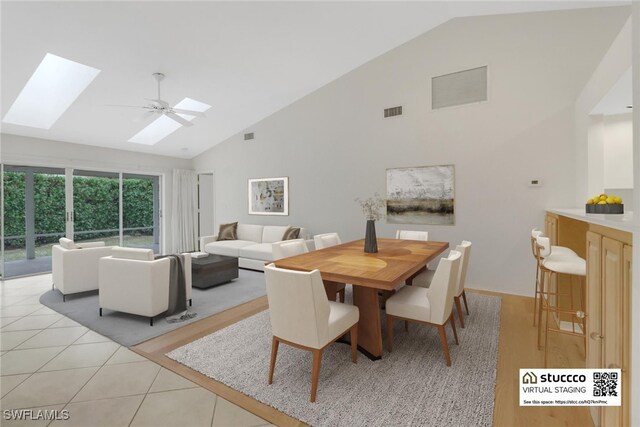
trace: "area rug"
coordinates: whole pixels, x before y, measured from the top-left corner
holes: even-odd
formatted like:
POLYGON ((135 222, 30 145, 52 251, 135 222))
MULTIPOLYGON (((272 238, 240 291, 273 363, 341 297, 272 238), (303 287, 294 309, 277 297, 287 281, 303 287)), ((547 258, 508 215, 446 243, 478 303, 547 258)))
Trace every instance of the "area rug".
POLYGON ((381 360, 372 361, 359 354, 358 364, 351 364, 349 345, 339 343, 330 346, 324 351, 316 403, 309 403, 312 354, 280 344, 273 384, 267 385, 271 340, 271 328, 267 310, 168 353, 168 357, 276 409, 313 426, 492 426, 501 302, 497 297, 467 293, 471 315, 465 318, 465 329, 457 328, 461 344, 456 346, 448 327, 452 366, 445 365, 437 328, 426 325, 410 324, 409 332, 405 334, 403 322, 395 322, 393 353, 384 353, 381 360))
POLYGON ((40 303, 92 330, 101 334, 124 346, 129 347, 215 314, 262 296, 266 295, 264 273, 240 269, 238 278, 229 283, 206 289, 192 288, 192 297, 193 305, 188 311, 197 313, 196 317, 183 322, 169 323, 162 317, 155 317, 153 326, 150 327, 148 318, 103 309, 103 317, 99 316, 98 294, 96 292, 67 296, 66 302, 62 302, 62 294, 57 290, 48 291, 40 297, 40 303))

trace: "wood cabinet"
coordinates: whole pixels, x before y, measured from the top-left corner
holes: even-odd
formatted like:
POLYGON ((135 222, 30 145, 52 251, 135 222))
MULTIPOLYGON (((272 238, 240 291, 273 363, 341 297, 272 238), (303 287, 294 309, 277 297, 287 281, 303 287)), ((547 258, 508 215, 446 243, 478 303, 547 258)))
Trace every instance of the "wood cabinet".
POLYGON ((545 217, 545 222, 544 231, 545 235, 549 237, 552 246, 558 245, 558 229, 559 217, 553 214, 547 213, 545 217))
POLYGON ((622 407, 590 407, 595 426, 629 426, 629 371, 630 367, 629 352, 629 339, 631 267, 631 235, 620 231, 592 225, 587 233, 586 243, 587 261, 587 353, 586 367, 591 368, 620 368, 622 372, 622 407))

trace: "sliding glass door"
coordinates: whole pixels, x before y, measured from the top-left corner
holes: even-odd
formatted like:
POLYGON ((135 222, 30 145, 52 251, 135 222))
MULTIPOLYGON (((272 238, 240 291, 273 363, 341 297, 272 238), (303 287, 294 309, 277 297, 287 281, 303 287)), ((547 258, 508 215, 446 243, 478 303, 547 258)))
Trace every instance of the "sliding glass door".
POLYGON ((159 234, 160 230, 159 223, 159 177, 144 175, 124 174, 122 182, 123 234, 123 246, 153 249, 155 253, 159 253, 159 234))
POLYGON ((30 167, 2 165, 2 245, 0 265, 0 277, 7 278, 51 271, 51 248, 61 237, 66 236, 78 243, 92 241, 105 241, 105 245, 114 245, 151 248, 156 253, 160 253, 160 176, 79 170, 30 167))
POLYGON ((75 170, 73 174, 73 208, 71 209, 73 226, 73 238, 74 242, 105 241, 105 245, 120 245, 120 211, 119 207, 120 193, 120 178, 118 173, 110 173, 75 170))
POLYGON ((66 232, 65 189, 65 171, 61 169, 7 166, 5 164, 3 175, 3 243, 4 277, 27 275, 51 270, 51 248, 66 232))

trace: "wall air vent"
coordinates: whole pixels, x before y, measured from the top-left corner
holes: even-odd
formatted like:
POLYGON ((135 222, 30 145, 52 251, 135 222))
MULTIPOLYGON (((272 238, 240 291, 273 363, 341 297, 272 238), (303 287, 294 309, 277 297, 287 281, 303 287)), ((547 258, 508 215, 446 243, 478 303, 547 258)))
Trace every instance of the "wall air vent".
POLYGON ((250 133, 245 133, 244 136, 244 140, 246 141, 255 139, 254 138, 254 133, 252 132, 250 133))
POLYGON ((485 101, 487 100, 487 66, 476 68, 443 75, 432 78, 432 109, 436 109, 485 101))
POLYGON ((388 108, 384 109, 384 118, 388 118, 402 115, 402 106, 398 106, 396 107, 388 108))

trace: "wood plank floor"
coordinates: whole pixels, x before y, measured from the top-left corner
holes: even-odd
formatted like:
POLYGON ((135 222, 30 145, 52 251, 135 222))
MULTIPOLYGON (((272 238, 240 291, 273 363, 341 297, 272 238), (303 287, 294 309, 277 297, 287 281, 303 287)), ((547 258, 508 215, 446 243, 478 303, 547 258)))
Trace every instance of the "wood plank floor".
MULTIPOLYGON (((502 297, 502 305, 494 413, 494 426, 507 427, 543 426, 547 427, 562 426, 591 427, 592 423, 587 407, 519 407, 519 368, 543 368, 543 352, 536 349, 537 328, 532 326, 533 298, 486 292, 474 291, 502 297)), ((266 297, 262 297, 207 318, 131 348, 136 352, 263 418, 278 426, 301 426, 305 424, 176 362, 163 355, 168 352, 266 309, 268 305, 266 297)), ((550 337, 550 350, 549 365, 555 367, 584 367, 584 351, 582 339, 553 333, 550 337)), ((473 317, 473 305, 469 310, 473 317)), ((452 369, 456 369, 454 359, 452 369)))

